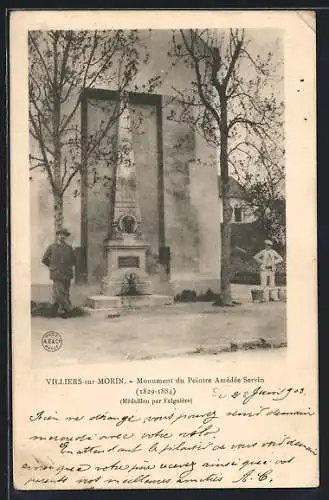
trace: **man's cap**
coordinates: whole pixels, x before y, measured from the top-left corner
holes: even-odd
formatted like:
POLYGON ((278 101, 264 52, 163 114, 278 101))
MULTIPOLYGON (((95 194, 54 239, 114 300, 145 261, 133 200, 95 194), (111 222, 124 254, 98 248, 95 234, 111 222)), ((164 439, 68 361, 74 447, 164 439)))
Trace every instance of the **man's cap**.
POLYGON ((69 236, 71 234, 66 228, 62 228, 56 231, 56 235, 63 234, 66 236, 69 236))
POLYGON ((264 241, 265 245, 269 245, 272 246, 273 244, 271 240, 268 239, 264 241))

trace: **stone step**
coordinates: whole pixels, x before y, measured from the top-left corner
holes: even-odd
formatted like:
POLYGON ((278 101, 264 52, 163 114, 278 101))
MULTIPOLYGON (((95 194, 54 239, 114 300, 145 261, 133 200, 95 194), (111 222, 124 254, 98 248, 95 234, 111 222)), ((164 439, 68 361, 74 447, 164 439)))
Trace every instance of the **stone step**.
POLYGON ((120 308, 121 306, 121 298, 122 297, 118 296, 94 295, 96 296, 89 296, 86 302, 86 307, 92 309, 102 310, 106 310, 114 308, 120 308))
POLYGON ((153 307, 167 305, 172 305, 174 301, 173 297, 169 295, 152 295, 116 296, 96 295, 87 298, 86 308, 93 310, 108 310, 112 311, 118 309, 132 308, 153 307))

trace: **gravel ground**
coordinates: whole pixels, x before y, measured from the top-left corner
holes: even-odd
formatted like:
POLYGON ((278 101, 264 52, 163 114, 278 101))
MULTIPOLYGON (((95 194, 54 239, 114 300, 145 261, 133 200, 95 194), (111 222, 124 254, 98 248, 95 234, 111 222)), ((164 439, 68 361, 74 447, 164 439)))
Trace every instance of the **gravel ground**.
MULTIPOLYGON (((250 302, 250 288, 243 285, 233 286, 234 298, 243 302, 240 306, 229 308, 214 307, 211 303, 179 303, 154 309, 145 309, 122 311, 119 318, 108 318, 106 312, 95 312, 88 316, 68 319, 32 317, 32 361, 34 366, 43 367, 52 364, 90 363, 105 362, 109 360, 124 360, 159 359, 167 357, 217 355, 234 351, 247 349, 260 350, 273 350, 272 348, 286 346, 286 303, 280 302, 259 304, 250 302), (55 352, 46 352, 41 345, 42 334, 50 329, 62 333, 63 342, 62 348, 55 352)), ((78 296, 82 299, 81 290, 74 289, 72 295, 75 304, 79 304, 78 296)), ((40 298, 34 295, 33 300, 40 298)))

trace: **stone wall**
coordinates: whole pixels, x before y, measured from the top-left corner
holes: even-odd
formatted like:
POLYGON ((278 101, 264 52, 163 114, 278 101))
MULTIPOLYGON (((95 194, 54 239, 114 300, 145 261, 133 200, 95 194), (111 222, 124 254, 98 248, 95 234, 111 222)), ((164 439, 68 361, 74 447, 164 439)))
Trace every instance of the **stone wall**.
POLYGON ((216 151, 207 145, 198 134, 193 134, 193 154, 190 158, 187 166, 189 174, 189 185, 188 194, 189 198, 188 219, 189 237, 191 241, 191 248, 186 249, 187 254, 193 263, 189 268, 182 269, 178 268, 172 277, 175 292, 190 288, 198 292, 205 292, 209 287, 214 291, 220 291, 220 259, 221 251, 219 204, 217 185, 216 151))
POLYGON ((188 125, 168 119, 172 111, 178 111, 179 105, 166 97, 163 101, 163 141, 164 163, 164 184, 165 240, 170 249, 171 261, 171 278, 176 277, 180 274, 195 272, 199 271, 199 229, 195 210, 191 203, 190 194, 190 177, 189 164, 195 159, 195 146, 194 133, 188 125))
MULTIPOLYGON (((86 222, 87 226, 86 230, 88 283, 99 282, 106 272, 106 256, 104 250, 104 242, 108 236, 111 210, 111 184, 113 176, 113 164, 112 160, 114 152, 112 148, 116 145, 113 141, 116 134, 116 128, 114 125, 108 132, 100 145, 102 153, 101 157, 96 153, 95 157, 90 159, 87 166, 88 176, 88 183, 85 191, 85 195, 87 199, 87 218, 86 222), (105 153, 107 150, 110 158, 106 159, 105 153)), ((102 121, 107 122, 109 114, 113 113, 114 107, 114 103, 110 101, 102 101, 89 99, 87 106, 87 128, 86 132, 87 136, 94 134, 99 128, 102 121)))

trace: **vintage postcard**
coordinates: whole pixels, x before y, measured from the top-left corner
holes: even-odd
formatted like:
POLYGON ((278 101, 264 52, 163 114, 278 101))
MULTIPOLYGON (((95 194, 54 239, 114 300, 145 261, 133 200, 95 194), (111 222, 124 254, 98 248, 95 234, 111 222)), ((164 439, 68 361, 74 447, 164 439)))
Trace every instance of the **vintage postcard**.
POLYGON ((10 22, 10 100, 13 411, 13 486, 19 490, 39 490, 318 487, 319 479, 317 328, 315 53, 315 14, 308 11, 41 11, 12 11, 10 22))

